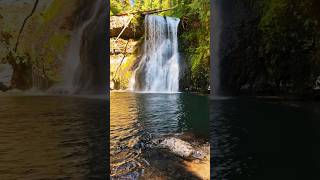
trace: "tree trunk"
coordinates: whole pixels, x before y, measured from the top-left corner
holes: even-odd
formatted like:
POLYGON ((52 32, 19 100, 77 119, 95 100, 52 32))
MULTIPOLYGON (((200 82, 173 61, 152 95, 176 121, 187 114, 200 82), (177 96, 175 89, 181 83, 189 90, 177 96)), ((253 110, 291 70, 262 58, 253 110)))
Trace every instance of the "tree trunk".
POLYGON ((139 14, 143 15, 152 14, 158 13, 171 10, 175 8, 174 6, 173 8, 161 9, 156 9, 144 11, 137 11, 129 13, 122 13, 114 15, 112 16, 126 16, 132 14, 139 14))

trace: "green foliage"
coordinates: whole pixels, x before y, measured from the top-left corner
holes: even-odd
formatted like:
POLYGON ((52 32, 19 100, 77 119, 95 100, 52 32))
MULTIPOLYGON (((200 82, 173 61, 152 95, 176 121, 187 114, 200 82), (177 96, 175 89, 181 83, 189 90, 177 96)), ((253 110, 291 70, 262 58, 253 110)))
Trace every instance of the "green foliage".
MULTIPOLYGON (((139 11, 143 12, 144 11, 160 9, 166 9, 174 6, 175 5, 175 1, 171 0, 135 0, 133 5, 130 4, 129 0, 111 0, 110 3, 110 16, 123 13, 127 13, 139 11)), ((159 15, 167 15, 164 11, 163 13, 159 13, 159 15)))
POLYGON ((110 0, 110 14, 111 16, 114 15, 125 12, 130 11, 131 9, 129 0, 110 0))
POLYGON ((255 14, 255 19, 248 20, 238 29, 240 40, 239 46, 231 52, 232 56, 230 59, 234 59, 232 72, 233 76, 232 82, 238 84, 238 88, 243 85, 247 84, 255 90, 259 88, 265 92, 267 88, 277 92, 290 93, 304 93, 312 90, 315 80, 320 74, 320 60, 318 54, 320 47, 320 38, 319 23, 320 17, 318 14, 319 1, 313 0, 257 0, 259 1, 244 0, 255 14))
POLYGON ((312 79, 313 67, 312 57, 316 49, 319 48, 319 29, 317 17, 310 16, 305 10, 311 8, 313 5, 312 1, 308 1, 296 0, 270 0, 270 1, 261 19, 259 26, 262 32, 262 45, 264 49, 264 56, 271 58, 267 61, 272 71, 269 72, 269 76, 276 81, 281 81, 287 85, 298 91, 302 91, 312 85, 313 80, 312 79))
POLYGON ((176 10, 175 8, 169 15, 178 17, 181 19, 180 26, 180 37, 182 41, 182 49, 186 55, 186 61, 190 68, 191 73, 191 82, 190 86, 196 90, 206 90, 209 85, 210 61, 210 10, 208 5, 210 5, 210 0, 179 0, 181 1, 175 1, 176 10))

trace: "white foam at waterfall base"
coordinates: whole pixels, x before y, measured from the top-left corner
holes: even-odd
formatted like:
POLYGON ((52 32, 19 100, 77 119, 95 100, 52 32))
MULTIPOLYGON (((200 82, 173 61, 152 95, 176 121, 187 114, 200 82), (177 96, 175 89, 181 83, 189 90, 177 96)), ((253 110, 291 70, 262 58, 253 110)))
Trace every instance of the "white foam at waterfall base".
POLYGON ((152 15, 147 15, 145 18, 145 37, 143 49, 143 54, 140 60, 138 67, 134 70, 133 75, 129 84, 129 89, 136 92, 146 92, 150 93, 153 92, 157 93, 159 92, 163 93, 178 92, 179 90, 179 75, 180 67, 179 63, 178 40, 177 36, 178 30, 178 25, 180 20, 178 18, 158 16, 152 15))

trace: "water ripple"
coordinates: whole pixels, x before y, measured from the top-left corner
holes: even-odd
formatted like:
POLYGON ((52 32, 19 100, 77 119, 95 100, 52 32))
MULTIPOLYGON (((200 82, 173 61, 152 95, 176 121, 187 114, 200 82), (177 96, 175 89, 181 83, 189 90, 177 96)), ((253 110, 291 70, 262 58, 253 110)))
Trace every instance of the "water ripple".
POLYGON ((106 148, 105 135, 105 121, 107 114, 106 100, 100 99, 95 99, 68 97, 28 96, 0 96, 0 169, 1 179, 86 179, 92 177, 99 179, 106 179, 106 170, 105 170, 107 159, 105 156, 106 148))
POLYGON ((145 162, 146 155, 138 149, 134 148, 140 140, 151 134, 159 136, 189 132, 201 136, 208 137, 209 133, 208 123, 208 109, 204 108, 208 106, 206 97, 180 93, 170 94, 142 93, 120 92, 112 92, 110 98, 111 103, 110 112, 110 134, 111 138, 110 142, 111 166, 111 171, 112 177, 120 177, 124 178, 128 177, 133 178, 138 177, 144 170, 148 163, 145 162), (197 104, 199 107, 194 108, 193 103, 197 104))

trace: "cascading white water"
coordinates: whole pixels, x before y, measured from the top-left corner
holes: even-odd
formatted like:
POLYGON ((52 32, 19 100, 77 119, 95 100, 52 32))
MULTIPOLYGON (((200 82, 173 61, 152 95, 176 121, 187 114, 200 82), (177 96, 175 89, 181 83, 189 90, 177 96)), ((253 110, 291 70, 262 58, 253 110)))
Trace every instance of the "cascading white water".
POLYGON ((75 94, 79 87, 79 81, 77 77, 78 73, 77 72, 79 68, 80 64, 81 57, 80 54, 80 49, 82 42, 83 35, 85 30, 95 19, 97 15, 100 8, 101 2, 103 0, 96 0, 93 11, 91 14, 90 18, 83 22, 80 26, 73 34, 71 38, 70 44, 68 49, 66 58, 65 63, 63 66, 62 73, 62 82, 58 84, 49 90, 50 91, 55 93, 70 94, 75 94))
POLYGON ((147 15, 145 18, 145 37, 143 50, 143 54, 138 66, 134 71, 134 73, 130 83, 129 88, 134 91, 155 92, 179 92, 179 64, 178 41, 177 36, 179 20, 178 18, 158 16, 152 15, 147 15))

